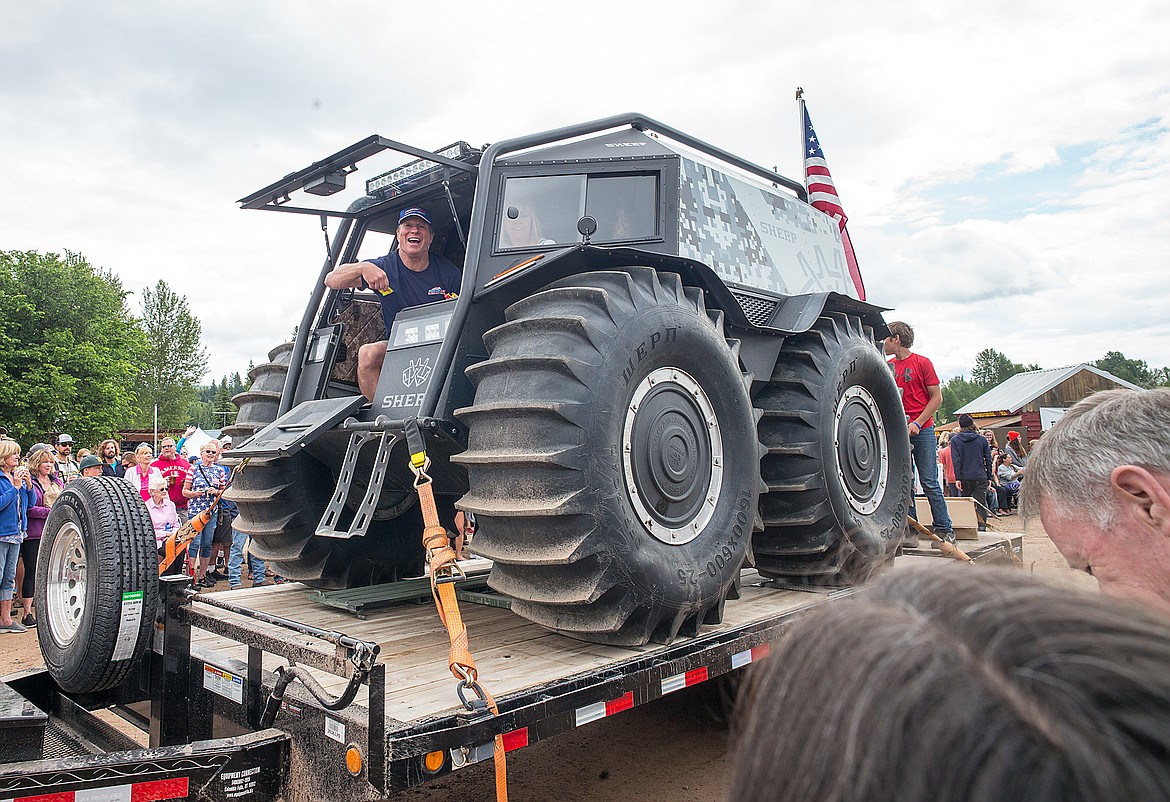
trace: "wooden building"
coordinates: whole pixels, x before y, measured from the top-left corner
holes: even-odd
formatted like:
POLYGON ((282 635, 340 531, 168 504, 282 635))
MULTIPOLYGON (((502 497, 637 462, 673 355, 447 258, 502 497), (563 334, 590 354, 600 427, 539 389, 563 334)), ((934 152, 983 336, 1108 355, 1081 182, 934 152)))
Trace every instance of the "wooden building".
MULTIPOLYGON (((1066 367, 1047 369, 1016 374, 955 411, 955 415, 970 414, 980 429, 990 429, 1001 446, 1006 444, 1008 432, 1018 431, 1027 443, 1033 441, 1060 419, 1069 407, 1097 391, 1121 388, 1141 391, 1139 387, 1091 365, 1082 363, 1066 367)), ((954 431, 959 427, 956 420, 935 428, 940 431, 954 431)))

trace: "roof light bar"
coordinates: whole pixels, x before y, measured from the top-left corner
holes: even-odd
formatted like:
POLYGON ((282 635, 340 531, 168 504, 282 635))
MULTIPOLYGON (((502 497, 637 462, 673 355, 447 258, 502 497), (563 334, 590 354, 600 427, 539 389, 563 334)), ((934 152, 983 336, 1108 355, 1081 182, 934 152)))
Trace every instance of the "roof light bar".
MULTIPOLYGON (((422 183, 422 177, 439 169, 442 165, 426 159, 418 159, 393 170, 368 179, 366 183, 366 195, 380 194, 388 198, 402 193, 422 183)), ((435 152, 439 155, 452 159, 465 159, 476 152, 468 143, 460 141, 435 152)))

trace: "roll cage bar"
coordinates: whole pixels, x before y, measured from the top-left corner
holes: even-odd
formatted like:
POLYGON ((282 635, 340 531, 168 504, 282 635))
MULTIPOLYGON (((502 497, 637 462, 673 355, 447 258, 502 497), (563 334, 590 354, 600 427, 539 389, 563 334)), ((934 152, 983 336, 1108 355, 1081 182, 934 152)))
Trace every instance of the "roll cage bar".
MULTIPOLYGON (((807 201, 807 190, 802 184, 641 114, 626 113, 497 142, 486 147, 477 165, 453 159, 376 135, 371 136, 239 200, 243 209, 258 209, 335 217, 343 219, 342 228, 333 242, 333 251, 323 267, 299 327, 278 415, 289 412, 311 328, 313 315, 325 294, 324 278, 339 255, 351 223, 362 214, 355 210, 337 211, 290 206, 291 193, 302 190, 311 183, 337 174, 346 175, 357 170, 357 162, 387 150, 397 151, 478 176, 472 206, 471 223, 466 245, 466 254, 479 254, 482 249, 487 215, 476 211, 486 210, 497 160, 508 154, 627 126, 640 131, 657 132, 672 140, 794 192, 800 200, 807 201)), ((434 375, 444 378, 428 385, 417 416, 421 419, 433 418, 459 341, 457 336, 445 339, 437 356, 434 375)), ((459 301, 455 306, 449 331, 462 332, 476 283, 476 271, 464 269, 459 301)))
POLYGON ((619 115, 508 140, 487 147, 479 166, 377 135, 373 135, 281 179, 239 200, 242 209, 259 209, 308 214, 325 214, 332 217, 351 218, 358 216, 356 212, 289 206, 292 193, 303 189, 313 181, 336 174, 348 175, 356 170, 359 162, 387 150, 399 152, 472 174, 479 173, 485 161, 490 172, 496 158, 505 154, 628 125, 640 131, 653 131, 793 191, 803 200, 807 199, 806 189, 802 184, 645 116, 631 113, 619 115))

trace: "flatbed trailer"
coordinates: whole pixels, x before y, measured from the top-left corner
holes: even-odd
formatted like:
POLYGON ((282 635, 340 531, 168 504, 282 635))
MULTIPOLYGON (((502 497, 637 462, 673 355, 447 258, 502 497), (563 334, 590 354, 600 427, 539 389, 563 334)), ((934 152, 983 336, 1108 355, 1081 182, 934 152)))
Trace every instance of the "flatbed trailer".
MULTIPOLYGON (((0 800, 59 802, 76 799, 341 800, 379 799, 490 758, 497 734, 510 752, 694 685, 730 674, 760 659, 795 619, 818 606, 866 590, 795 589, 744 570, 739 598, 726 605, 723 622, 667 645, 606 646, 568 639, 512 614, 503 601, 473 591, 462 606, 483 685, 495 696, 500 713, 493 716, 472 698, 462 705, 458 685, 444 665, 448 637, 428 596, 366 611, 324 602, 299 583, 205 595, 188 591, 186 577, 164 578, 162 605, 152 649, 123 684, 100 694, 67 694, 42 670, 21 672, 0 680, 0 720, 7 731, 0 745, 0 800), (273 721, 264 717, 275 687, 289 664, 309 680, 290 683, 273 721)), ((1020 535, 985 535, 962 544, 976 562, 1018 563, 1023 543, 1020 535)), ((936 552, 922 551, 901 560, 940 560, 936 552)))

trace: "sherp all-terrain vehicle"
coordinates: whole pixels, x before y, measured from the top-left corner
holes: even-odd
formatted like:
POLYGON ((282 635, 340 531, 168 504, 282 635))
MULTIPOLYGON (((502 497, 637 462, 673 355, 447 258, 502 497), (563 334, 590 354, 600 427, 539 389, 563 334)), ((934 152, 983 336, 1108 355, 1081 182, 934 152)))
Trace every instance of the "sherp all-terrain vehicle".
POLYGON ((899 396, 876 341, 887 333, 880 309, 861 300, 848 273, 837 223, 807 204, 804 186, 643 116, 624 115, 474 148, 463 142, 433 153, 374 135, 242 199, 242 207, 319 215, 329 252, 295 339, 254 370, 252 390, 240 396, 236 435, 255 433, 233 455, 252 458, 231 492, 242 511, 235 527, 252 535, 254 552, 285 576, 325 589, 384 582, 421 573, 424 550, 403 428, 414 418, 425 435, 435 489, 448 522, 457 507, 477 516, 475 552, 493 560, 490 585, 511 598, 514 612, 569 636, 618 645, 664 640, 718 620, 746 562, 766 576, 804 583, 851 585, 894 556, 904 529, 911 489, 909 448, 899 396), (391 247, 400 209, 427 207, 436 227, 433 249, 463 268, 459 296, 404 310, 394 320, 373 404, 357 392, 356 361, 359 346, 387 338, 373 292, 325 289, 322 278, 334 265, 384 255, 391 247), (369 165, 391 154, 397 160, 381 173, 369 165), (354 188, 359 162, 369 178, 354 188))

